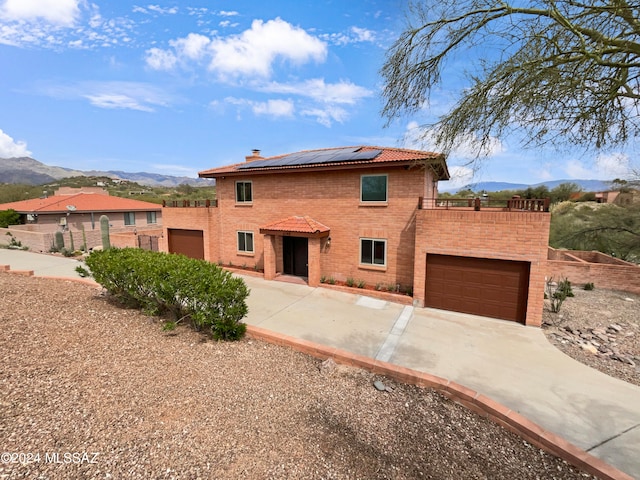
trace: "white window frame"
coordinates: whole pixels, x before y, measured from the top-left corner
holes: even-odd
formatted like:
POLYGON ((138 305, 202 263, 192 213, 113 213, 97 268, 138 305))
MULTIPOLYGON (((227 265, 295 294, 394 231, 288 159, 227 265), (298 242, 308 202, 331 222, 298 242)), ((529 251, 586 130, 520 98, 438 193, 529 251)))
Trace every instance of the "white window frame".
MULTIPOLYGON (((234 187, 234 192, 235 200, 237 204, 252 204, 253 202, 253 182, 250 180, 240 180, 235 182, 234 187), (250 187, 251 191, 251 199, 249 200, 243 200, 238 198, 238 184, 248 184, 252 187, 250 187)), ((243 192, 244 194, 244 190, 243 188, 243 192)))
POLYGON ((381 268, 387 266, 387 240, 378 238, 361 237, 359 244, 359 265, 366 267, 377 267, 381 268), (371 263, 367 263, 363 262, 363 241, 369 241, 373 242, 372 247, 371 257, 372 259, 371 263), (384 247, 384 256, 383 263, 375 263, 375 258, 374 254, 376 242, 383 243, 384 247))
POLYGON ((239 253, 252 254, 255 252, 254 235, 253 231, 239 230, 241 231, 237 231, 236 240, 237 238, 237 250, 239 253), (251 241, 251 250, 246 250, 247 240, 246 241, 247 235, 250 235, 251 241), (245 248, 244 250, 240 248, 240 234, 244 235, 244 240, 245 248))
POLYGON ((364 174, 360 176, 360 202, 364 204, 388 204, 388 199, 389 181, 388 174, 364 174), (363 185, 365 177, 385 177, 385 200, 365 200, 363 197, 363 185))

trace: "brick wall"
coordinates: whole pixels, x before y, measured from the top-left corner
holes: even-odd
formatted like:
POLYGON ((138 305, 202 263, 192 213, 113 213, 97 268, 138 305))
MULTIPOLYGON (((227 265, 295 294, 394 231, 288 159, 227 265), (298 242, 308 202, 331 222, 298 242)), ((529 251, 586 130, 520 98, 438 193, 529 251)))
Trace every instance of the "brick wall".
MULTIPOLYGON (((302 172, 217 179, 217 191, 219 227, 216 243, 219 247, 219 260, 226 264, 264 267, 264 236, 258 232, 261 226, 292 216, 308 216, 330 228, 331 244, 329 248, 321 248, 319 262, 321 275, 343 281, 350 277, 374 285, 378 283, 411 286, 413 282, 413 248, 415 237, 415 217, 419 197, 426 197, 425 185, 432 185, 430 174, 420 169, 393 168, 388 171, 388 204, 384 206, 364 206, 360 204, 360 175, 383 173, 376 169, 348 170, 333 172, 302 172), (387 268, 367 268, 359 265, 360 237, 385 239, 387 243, 387 268), (235 184, 237 180, 253 182, 253 201, 250 206, 235 204, 235 184), (254 231, 254 255, 244 255, 237 253, 237 230, 254 231)), ((281 270, 281 241, 276 238, 276 264, 281 270)), ((165 218, 165 225, 173 224, 165 218)))
POLYGON ((424 305, 426 280, 426 257, 428 253, 530 262, 529 293, 527 303, 526 325, 540 326, 542 319, 550 214, 538 212, 516 212, 483 210, 479 211, 435 210, 419 210, 416 225, 416 241, 414 299, 418 305, 424 305))
POLYGON ((612 265, 592 263, 580 263, 568 261, 549 260, 547 266, 546 273, 548 277, 552 277, 555 279, 562 279, 566 278, 574 284, 583 285, 586 283, 593 283, 597 288, 601 288, 625 291, 640 294, 640 266, 630 266, 612 265))

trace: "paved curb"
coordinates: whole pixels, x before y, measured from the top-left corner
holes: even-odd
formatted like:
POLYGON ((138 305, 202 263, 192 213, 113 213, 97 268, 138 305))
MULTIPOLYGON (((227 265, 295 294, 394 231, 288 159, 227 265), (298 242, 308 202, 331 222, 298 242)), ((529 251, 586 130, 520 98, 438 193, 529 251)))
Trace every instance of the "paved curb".
POLYGON ((464 386, 443 378, 342 350, 289 336, 247 324, 247 336, 273 344, 285 346, 320 359, 332 358, 337 363, 361 368, 376 374, 384 375, 404 383, 433 388, 452 400, 487 418, 519 436, 530 443, 582 470, 605 480, 633 480, 632 477, 572 444, 561 437, 545 429, 494 400, 464 386))

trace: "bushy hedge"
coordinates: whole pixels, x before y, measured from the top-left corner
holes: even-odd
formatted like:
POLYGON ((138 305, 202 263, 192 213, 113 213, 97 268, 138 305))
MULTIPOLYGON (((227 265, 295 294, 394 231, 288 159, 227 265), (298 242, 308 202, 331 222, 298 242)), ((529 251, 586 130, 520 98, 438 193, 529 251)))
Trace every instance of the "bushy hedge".
POLYGON ((141 308, 149 314, 160 315, 168 312, 173 313, 174 321, 167 324, 174 325, 182 319, 189 319, 196 330, 209 329, 215 339, 234 340, 241 338, 246 330, 246 325, 242 321, 248 310, 245 300, 249 293, 245 282, 214 264, 180 255, 154 252, 133 248, 111 248, 106 250, 92 252, 87 258, 86 262, 94 279, 112 295, 125 304, 141 308))

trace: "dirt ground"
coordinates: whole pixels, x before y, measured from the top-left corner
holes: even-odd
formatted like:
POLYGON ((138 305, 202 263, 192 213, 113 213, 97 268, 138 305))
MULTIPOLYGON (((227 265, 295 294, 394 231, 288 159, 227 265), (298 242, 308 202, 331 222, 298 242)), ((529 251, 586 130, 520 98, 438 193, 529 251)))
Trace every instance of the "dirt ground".
POLYGON ((4 356, 0 375, 0 479, 210 479, 270 478, 359 479, 562 479, 592 478, 433 391, 401 384, 352 368, 329 365, 289 349, 247 339, 233 343, 217 343, 182 326, 172 333, 163 332, 157 319, 113 305, 97 288, 68 281, 19 276, 0 272, 0 350, 4 356), (373 384, 380 379, 391 391, 378 391, 373 384))
POLYGON ((575 297, 568 297, 562 305, 558 313, 551 313, 547 302, 543 318, 543 328, 548 340, 566 354, 578 361, 609 375, 640 386, 640 296, 631 293, 597 288, 590 291, 575 286, 571 288, 575 297))

